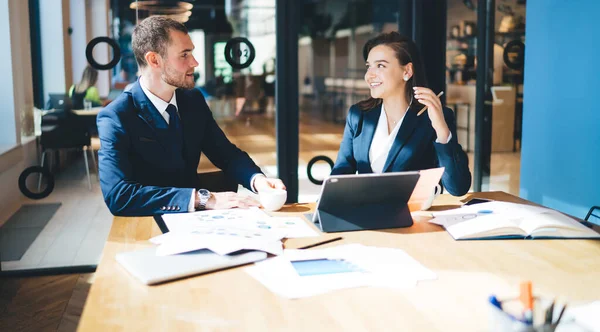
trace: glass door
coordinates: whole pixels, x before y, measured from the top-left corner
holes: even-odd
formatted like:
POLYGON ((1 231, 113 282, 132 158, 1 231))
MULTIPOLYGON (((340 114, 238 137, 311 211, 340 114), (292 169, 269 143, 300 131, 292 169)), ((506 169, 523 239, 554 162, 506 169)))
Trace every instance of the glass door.
POLYGON ((400 1, 356 1, 326 0, 322 1, 304 1, 298 39, 298 84, 299 106, 299 147, 298 160, 299 202, 315 201, 319 197, 322 181, 330 172, 337 155, 345 126, 347 112, 351 106, 370 97, 369 87, 364 79, 366 68, 362 53, 363 45, 371 38, 383 32, 399 31, 410 17, 410 7, 402 6, 400 1))
MULTIPOLYGON (((128 77, 135 77, 136 67, 127 65, 130 61, 122 61, 131 58, 131 31, 136 22, 150 15, 165 15, 181 21, 186 25, 195 47, 193 54, 199 65, 195 68, 196 87, 204 96, 218 124, 230 141, 248 154, 268 177, 278 177, 275 130, 275 84, 277 49, 276 50, 275 0, 170 1, 145 1, 139 0, 125 6, 119 1, 119 20, 114 22, 124 49, 121 62, 123 67, 115 69, 115 73, 126 71, 128 77), (135 3, 138 11, 130 9, 135 3)), ((211 172, 219 169, 203 154, 198 165, 198 173, 211 172)))
POLYGON ((518 195, 520 172, 520 148, 523 90, 523 69, 525 32, 525 1, 519 0, 496 1, 492 0, 466 1, 460 0, 448 0, 448 10, 446 60, 447 105, 455 110, 457 120, 459 141, 468 153, 473 174, 473 191, 499 190, 518 195))

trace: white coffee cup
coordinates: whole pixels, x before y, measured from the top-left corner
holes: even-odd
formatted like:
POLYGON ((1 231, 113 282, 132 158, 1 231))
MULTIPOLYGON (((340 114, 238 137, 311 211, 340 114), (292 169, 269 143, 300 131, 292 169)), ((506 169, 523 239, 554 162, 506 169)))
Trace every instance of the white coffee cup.
POLYGON ((280 189, 265 189, 259 192, 259 197, 261 205, 268 211, 276 211, 282 208, 286 201, 287 197, 287 191, 280 189))
POLYGON ((432 204, 436 197, 440 195, 441 191, 441 187, 438 183, 434 188, 428 199, 424 201, 421 207, 421 210, 428 210, 432 205, 432 204))

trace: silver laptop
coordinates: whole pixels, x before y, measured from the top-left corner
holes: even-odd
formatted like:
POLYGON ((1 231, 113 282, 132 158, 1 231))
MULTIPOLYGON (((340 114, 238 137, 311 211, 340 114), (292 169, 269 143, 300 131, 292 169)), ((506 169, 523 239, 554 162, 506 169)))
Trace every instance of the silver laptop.
POLYGON ((187 253, 168 256, 156 256, 156 247, 141 250, 117 254, 116 259, 128 272, 145 284, 149 285, 161 283, 168 281, 219 270, 246 264, 262 260, 267 258, 266 252, 253 251, 232 255, 221 256, 207 249, 194 251, 187 253))

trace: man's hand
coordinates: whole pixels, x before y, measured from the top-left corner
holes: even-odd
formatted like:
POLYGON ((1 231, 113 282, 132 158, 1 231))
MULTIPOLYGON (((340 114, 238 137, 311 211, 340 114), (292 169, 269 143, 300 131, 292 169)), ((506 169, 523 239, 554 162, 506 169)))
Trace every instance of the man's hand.
POLYGON ((260 175, 255 177, 254 184, 254 189, 259 193, 263 190, 273 189, 277 189, 286 190, 286 188, 282 181, 279 179, 268 178, 262 175, 260 175))
POLYGON ((249 208, 254 206, 258 207, 261 204, 249 196, 243 196, 238 194, 234 192, 213 192, 206 205, 206 209, 214 210, 217 209, 245 208, 249 208))

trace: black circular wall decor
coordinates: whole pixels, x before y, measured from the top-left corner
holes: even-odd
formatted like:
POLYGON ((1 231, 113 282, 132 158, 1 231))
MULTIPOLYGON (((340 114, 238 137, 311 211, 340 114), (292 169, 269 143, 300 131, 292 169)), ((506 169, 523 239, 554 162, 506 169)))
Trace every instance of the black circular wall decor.
POLYGON ((106 70, 111 69, 116 66, 119 61, 121 57, 120 48, 116 41, 108 37, 96 37, 89 42, 86 48, 86 57, 89 64, 94 68, 98 70, 106 70), (96 45, 103 42, 108 44, 113 50, 113 59, 109 63, 105 64, 101 64, 96 61, 93 56, 93 50, 96 45))
POLYGON ((307 175, 310 181, 314 184, 318 185, 322 185, 323 181, 324 180, 318 180, 313 177, 312 172, 312 168, 316 162, 320 161, 324 161, 328 163, 333 170, 334 164, 334 162, 329 157, 322 155, 313 158, 308 162, 307 169, 307 175))
POLYGON ((506 65, 510 68, 515 70, 519 70, 523 69, 524 63, 524 53, 525 45, 519 40, 514 40, 507 43, 504 49, 503 55, 503 59, 506 65), (516 53, 516 56, 513 55, 516 53))
POLYGON ((55 183, 54 180, 54 176, 50 173, 48 169, 40 166, 32 166, 27 168, 23 171, 19 177, 18 182, 19 188, 22 193, 27 197, 33 199, 41 199, 47 197, 53 191, 55 183), (40 175, 46 178, 47 184, 46 188, 42 191, 38 193, 35 193, 29 190, 26 185, 27 179, 30 175, 40 173, 40 175))
POLYGON ((247 38, 241 37, 236 37, 229 40, 226 45, 224 50, 226 60, 233 68, 238 69, 243 69, 249 67, 255 59, 255 49, 251 42, 247 38), (240 46, 245 45, 245 48, 240 46))

